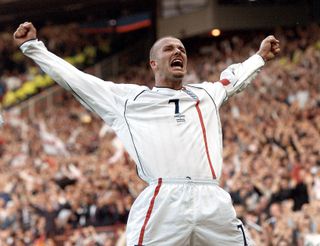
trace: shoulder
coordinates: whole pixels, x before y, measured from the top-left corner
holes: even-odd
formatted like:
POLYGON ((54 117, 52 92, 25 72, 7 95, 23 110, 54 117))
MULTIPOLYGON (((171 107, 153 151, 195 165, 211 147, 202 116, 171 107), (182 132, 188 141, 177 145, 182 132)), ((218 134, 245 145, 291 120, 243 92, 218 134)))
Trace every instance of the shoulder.
POLYGON ((135 91, 144 90, 150 90, 147 86, 137 85, 138 84, 122 83, 114 83, 116 86, 117 87, 120 89, 135 91))
POLYGON ((133 99, 137 97, 139 95, 146 91, 150 91, 150 88, 146 87, 148 86, 143 86, 135 84, 123 84, 120 83, 116 84, 116 86, 119 90, 126 91, 127 97, 129 99, 133 99))
POLYGON ((221 81, 213 82, 205 81, 201 83, 191 84, 187 84, 186 87, 191 88, 197 89, 212 90, 224 90, 224 85, 221 81))
POLYGON ((191 84, 186 86, 188 89, 193 90, 198 90, 198 94, 201 90, 203 94, 204 93, 208 94, 219 107, 226 98, 227 96, 226 90, 224 85, 221 81, 215 82, 210 82, 206 81, 198 84, 191 84))

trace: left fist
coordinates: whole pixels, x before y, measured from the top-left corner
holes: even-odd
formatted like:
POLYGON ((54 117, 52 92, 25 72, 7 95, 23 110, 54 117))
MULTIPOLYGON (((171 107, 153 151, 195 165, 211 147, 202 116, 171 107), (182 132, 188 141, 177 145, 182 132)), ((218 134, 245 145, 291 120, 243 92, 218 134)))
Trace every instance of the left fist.
POLYGON ((271 36, 266 37, 261 43, 259 51, 256 53, 259 55, 263 58, 265 62, 271 60, 280 53, 280 43, 273 35, 269 35, 271 36))

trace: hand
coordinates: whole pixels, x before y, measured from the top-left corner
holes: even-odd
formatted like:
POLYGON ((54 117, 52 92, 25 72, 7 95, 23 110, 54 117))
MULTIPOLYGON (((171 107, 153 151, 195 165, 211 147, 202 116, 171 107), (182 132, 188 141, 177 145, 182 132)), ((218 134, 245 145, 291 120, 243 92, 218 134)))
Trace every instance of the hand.
POLYGON ((259 51, 256 53, 259 55, 263 58, 265 62, 266 62, 272 59, 277 55, 280 53, 280 43, 273 35, 269 35, 271 36, 266 37, 261 43, 259 51))
POLYGON ((36 29, 31 22, 25 22, 19 26, 13 35, 14 41, 14 43, 18 46, 20 46, 25 42, 29 40, 36 39, 37 37, 37 33, 36 29))

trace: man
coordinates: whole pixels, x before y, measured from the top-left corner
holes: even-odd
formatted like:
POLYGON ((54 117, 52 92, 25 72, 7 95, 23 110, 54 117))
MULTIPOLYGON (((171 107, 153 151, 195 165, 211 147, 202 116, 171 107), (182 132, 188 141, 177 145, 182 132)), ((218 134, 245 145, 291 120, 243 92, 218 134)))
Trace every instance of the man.
POLYGON ((259 51, 243 63, 230 66, 221 75, 221 81, 215 83, 207 82, 182 86, 182 80, 186 73, 187 59, 186 51, 180 40, 172 37, 166 37, 159 40, 152 47, 150 53, 150 64, 155 76, 155 87, 151 90, 144 86, 107 82, 80 71, 47 50, 42 42, 37 40, 36 30, 31 23, 26 22, 20 25, 14 35, 14 40, 24 54, 32 59, 61 86, 70 91, 83 104, 97 114, 109 125, 113 128, 136 163, 139 176, 149 184, 133 204, 127 224, 127 245, 146 245, 150 246, 173 245, 177 246, 196 245, 248 245, 249 241, 245 234, 241 221, 236 218, 230 195, 218 186, 222 165, 222 135, 218 110, 223 102, 229 97, 247 86, 265 62, 273 58, 280 52, 279 43, 272 35, 262 41, 259 51))

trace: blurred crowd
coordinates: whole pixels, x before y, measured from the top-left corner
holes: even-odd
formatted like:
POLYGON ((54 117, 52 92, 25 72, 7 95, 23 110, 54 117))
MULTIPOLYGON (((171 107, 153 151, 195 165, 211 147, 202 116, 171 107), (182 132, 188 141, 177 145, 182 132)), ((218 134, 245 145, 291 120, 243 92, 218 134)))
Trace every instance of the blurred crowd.
MULTIPOLYGON (((314 24, 307 27, 272 30, 273 34, 280 40, 282 49, 281 56, 264 67, 252 85, 240 94, 230 99, 220 110, 224 137, 224 166, 220 185, 230 193, 238 215, 243 221, 256 245, 303 245, 307 234, 320 234, 320 73, 320 27, 314 24)), ((1 128, 0 141, 0 240, 5 245, 55 245, 56 235, 68 235, 61 245, 116 245, 116 239, 123 234, 123 228, 117 229, 115 233, 97 233, 97 228, 112 225, 125 224, 130 206, 145 185, 137 176, 134 164, 111 129, 95 116, 87 111, 68 94, 65 94, 44 112, 38 112, 33 119, 23 119, 13 110, 6 115, 6 124, 1 128)), ((184 82, 217 81, 222 70, 232 63, 238 62, 255 53, 266 34, 256 32, 251 35, 233 35, 229 38, 199 42, 189 45, 189 71, 184 82)), ((144 66, 129 68, 126 74, 121 74, 116 81, 152 85, 152 73, 144 66)), ((19 75, 28 70, 28 64, 21 63, 17 68, 19 75)), ((53 35, 54 41, 46 40, 47 46, 57 45, 57 36, 53 35)), ((70 53, 69 46, 63 50, 70 53)))
MULTIPOLYGON (((251 87, 238 96, 234 97, 222 110, 222 122, 224 133, 224 165, 222 183, 224 188, 230 192, 236 208, 238 215, 245 223, 257 245, 303 245, 305 235, 320 233, 320 82, 320 77, 318 71, 320 60, 320 30, 318 25, 311 25, 307 28, 298 28, 294 30, 276 30, 275 35, 280 41, 283 53, 279 59, 267 65, 261 72, 251 87)), ((232 52, 227 58, 239 57, 257 50, 257 45, 246 43, 234 37, 232 52)), ((227 51, 230 43, 227 43, 227 51)), ((262 40, 262 36, 257 41, 262 40)))
MULTIPOLYGON (((13 44, 12 33, 6 32, 2 32, 0 36, 0 104, 7 108, 17 104, 40 92, 55 83, 49 77, 41 73, 37 67, 33 66, 33 62, 25 58, 20 50, 13 44)), ((39 39, 45 42, 48 49, 52 51, 59 56, 81 69, 91 66, 109 54, 111 50, 111 46, 109 35, 101 33, 92 35, 84 31, 79 24, 72 23, 62 26, 56 26, 48 24, 38 30, 38 35, 39 39)))
POLYGON ((1 213, 0 218, 0 241, 7 239, 23 240, 29 242, 41 237, 52 238, 56 235, 68 232, 80 227, 93 226, 98 227, 126 223, 127 215, 133 200, 141 189, 143 184, 138 181, 132 161, 124 151, 123 147, 111 130, 98 119, 81 108, 78 103, 66 96, 61 103, 43 113, 39 113, 35 119, 24 121, 12 114, 5 119, 9 122, 1 129, 0 148, 0 188, 1 213))

